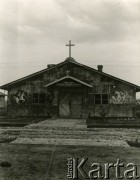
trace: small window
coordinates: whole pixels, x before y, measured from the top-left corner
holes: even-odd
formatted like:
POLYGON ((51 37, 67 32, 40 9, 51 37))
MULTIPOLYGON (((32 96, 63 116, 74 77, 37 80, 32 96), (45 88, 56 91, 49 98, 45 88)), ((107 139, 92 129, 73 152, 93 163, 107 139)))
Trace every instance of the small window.
POLYGON ((33 95, 33 103, 38 103, 39 96, 37 95, 40 95, 36 93, 34 94, 33 95))
POLYGON ((45 104, 45 94, 43 93, 34 93, 33 96, 33 103, 36 104, 45 104))
POLYGON ((108 104, 108 94, 95 94, 95 102, 94 100, 95 104, 108 104))
POLYGON ((45 94, 41 93, 43 94, 39 94, 39 103, 44 104, 45 102, 45 94))
POLYGON ((101 94, 95 94, 95 104, 101 104, 101 94))
POLYGON ((108 94, 102 94, 102 104, 108 104, 108 94))

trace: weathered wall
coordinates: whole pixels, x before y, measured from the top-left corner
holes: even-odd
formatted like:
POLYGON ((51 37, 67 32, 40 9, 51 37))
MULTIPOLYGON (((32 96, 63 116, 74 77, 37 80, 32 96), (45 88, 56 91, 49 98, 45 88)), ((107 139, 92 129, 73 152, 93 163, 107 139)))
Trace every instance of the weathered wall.
POLYGON ((93 86, 92 90, 90 90, 90 93, 95 94, 108 94, 109 96, 109 105, 96 105, 90 101, 89 110, 88 110, 91 116, 101 116, 105 113, 107 117, 133 117, 135 116, 134 111, 135 101, 136 97, 136 93, 134 88, 119 81, 114 80, 110 78, 104 76, 95 72, 94 73, 89 70, 80 67, 76 67, 75 69, 74 67, 74 76, 79 78, 80 79, 89 83, 93 86))
POLYGON ((104 93, 109 95, 109 104, 107 105, 98 105, 92 104, 90 108, 90 112, 91 116, 102 116, 102 114, 106 114, 107 117, 133 117, 135 116, 134 111, 135 102, 135 98, 136 92, 135 94, 135 89, 123 83, 112 80, 112 83, 111 81, 107 82, 99 82, 99 84, 93 85, 93 89, 92 93, 100 93, 104 94, 104 93))
POLYGON ((33 78, 31 78, 20 83, 15 84, 9 87, 8 102, 8 113, 15 116, 46 116, 49 114, 57 114, 58 110, 57 104, 48 104, 50 103, 42 104, 33 104, 32 101, 33 93, 50 93, 52 103, 57 98, 55 94, 54 89, 49 90, 44 86, 47 84, 63 77, 67 75, 69 69, 69 75, 88 83, 92 85, 92 88, 88 92, 93 95, 89 97, 89 93, 83 100, 84 104, 83 109, 83 116, 88 116, 89 112, 91 116, 102 116, 102 114, 106 114, 106 116, 111 117, 133 117, 134 115, 135 94, 135 89, 132 87, 123 83, 104 76, 99 73, 93 71, 89 69, 86 69, 77 65, 71 64, 73 63, 69 63, 62 66, 57 67, 40 75, 33 78), (109 105, 95 105, 92 97, 96 93, 105 94, 109 94, 109 105))
POLYGON ((33 99, 33 93, 38 92, 45 92, 44 87, 42 84, 42 80, 39 80, 38 78, 35 80, 25 81, 22 83, 11 86, 9 90, 8 97, 8 114, 12 115, 13 116, 39 116, 43 115, 47 116, 47 111, 46 104, 44 105, 33 104, 32 101, 33 103, 32 97, 33 99))
POLYGON ((5 114, 7 109, 6 104, 6 100, 5 96, 0 96, 0 115, 4 115, 5 114))
POLYGON ((5 96, 0 96, 0 108, 5 108, 6 104, 5 96))

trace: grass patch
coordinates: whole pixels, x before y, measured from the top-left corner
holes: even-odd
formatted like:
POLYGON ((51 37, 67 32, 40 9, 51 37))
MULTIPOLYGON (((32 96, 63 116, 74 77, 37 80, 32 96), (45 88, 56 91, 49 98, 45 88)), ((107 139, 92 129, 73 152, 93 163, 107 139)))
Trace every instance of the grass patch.
MULTIPOLYGON (((99 163, 102 165, 105 163, 116 163, 118 158, 123 163, 130 163, 140 164, 140 152, 138 148, 133 148, 111 147, 96 147, 74 146, 56 146, 51 164, 50 163, 52 152, 55 146, 49 145, 24 145, 4 144, 0 144, 0 160, 3 161, 12 162, 12 166, 8 168, 4 168, 0 167, 0 176, 5 180, 13 179, 14 180, 33 180, 31 179, 38 180, 45 180, 48 172, 48 179, 51 180, 59 180, 57 179, 66 180, 67 178, 67 159, 72 157, 73 158, 82 158, 84 157, 89 159, 85 167, 85 171, 89 170, 91 163, 99 163), (47 171, 50 166, 49 172, 47 171)), ((113 173, 115 172, 111 171, 111 180, 116 180, 113 173)), ((138 174, 140 174, 140 169, 138 169, 138 174)))

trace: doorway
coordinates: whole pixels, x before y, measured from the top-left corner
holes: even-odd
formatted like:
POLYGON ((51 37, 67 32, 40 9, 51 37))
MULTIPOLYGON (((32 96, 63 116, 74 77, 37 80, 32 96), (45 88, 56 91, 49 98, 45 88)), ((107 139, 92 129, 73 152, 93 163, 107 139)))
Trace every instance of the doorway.
POLYGON ((74 118, 78 118, 82 117, 82 93, 78 92, 72 92, 68 91, 70 92, 60 92, 59 97, 59 116, 61 117, 74 118))

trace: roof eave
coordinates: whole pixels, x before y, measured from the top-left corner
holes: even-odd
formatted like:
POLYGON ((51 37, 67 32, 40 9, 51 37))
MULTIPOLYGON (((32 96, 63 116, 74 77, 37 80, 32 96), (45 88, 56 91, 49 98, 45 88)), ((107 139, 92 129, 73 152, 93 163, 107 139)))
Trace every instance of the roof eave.
POLYGON ((73 63, 83 67, 87 68, 91 70, 93 70, 98 73, 102 75, 106 76, 110 78, 112 78, 118 81, 120 81, 130 86, 133 86, 137 91, 138 89, 138 93, 140 90, 140 86, 134 84, 124 80, 111 75, 103 72, 90 67, 83 64, 77 63, 79 62, 73 61, 75 62, 71 62, 73 63))
POLYGON ((70 62, 74 64, 78 65, 82 67, 87 68, 98 73, 102 75, 104 75, 110 78, 112 78, 118 81, 122 81, 121 82, 126 84, 130 86, 133 86, 136 90, 136 92, 140 92, 140 86, 138 86, 134 84, 129 82, 116 77, 103 72, 101 72, 91 67, 87 66, 83 64, 81 64, 75 61, 67 60, 69 61, 64 61, 60 63, 55 65, 55 66, 48 68, 46 68, 42 70, 37 72, 24 77, 9 83, 5 84, 2 86, 0 86, 1 89, 8 90, 10 85, 12 85, 16 83, 18 83, 22 81, 28 79, 26 78, 30 78, 34 76, 39 75, 39 74, 44 72, 55 68, 68 62, 70 62))
POLYGON ((32 78, 34 76, 39 75, 39 74, 49 70, 53 69, 57 66, 59 66, 68 62, 64 61, 60 63, 59 63, 52 67, 43 69, 44 70, 41 70, 32 74, 28 75, 24 77, 11 82, 3 85, 1 86, 0 87, 1 89, 8 90, 8 86, 13 85, 11 84, 19 83, 19 82, 27 79, 28 78, 32 78))

